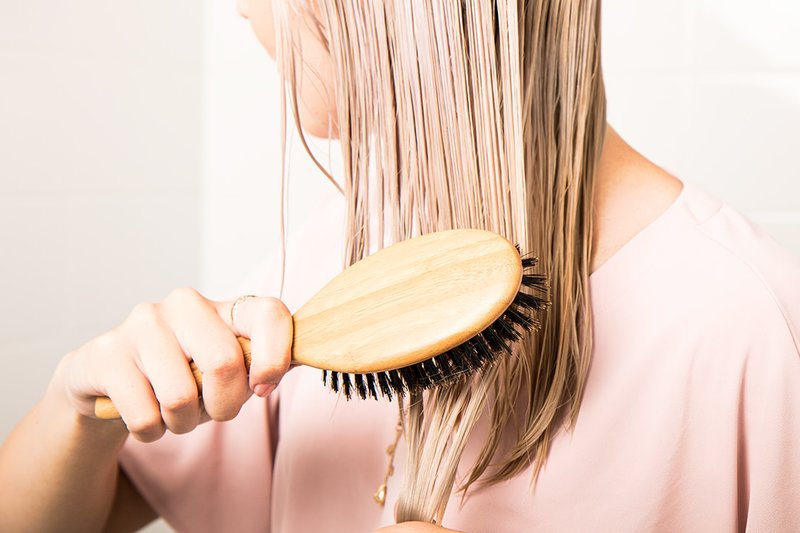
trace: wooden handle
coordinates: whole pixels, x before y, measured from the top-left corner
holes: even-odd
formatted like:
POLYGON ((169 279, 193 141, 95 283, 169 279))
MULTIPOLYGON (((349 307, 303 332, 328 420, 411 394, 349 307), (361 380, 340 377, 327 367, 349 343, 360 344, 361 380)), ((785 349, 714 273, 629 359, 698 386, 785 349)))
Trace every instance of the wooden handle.
MULTIPOLYGON (((109 397, 99 397, 95 399, 94 413, 97 418, 110 420, 120 418, 120 414, 109 397)), ((250 340, 242 337, 237 338, 241 346, 243 354, 245 366, 248 372, 251 364, 251 355, 250 340)), ((202 396, 202 373, 193 361, 190 361, 190 368, 194 377, 198 390, 198 396, 202 396)))

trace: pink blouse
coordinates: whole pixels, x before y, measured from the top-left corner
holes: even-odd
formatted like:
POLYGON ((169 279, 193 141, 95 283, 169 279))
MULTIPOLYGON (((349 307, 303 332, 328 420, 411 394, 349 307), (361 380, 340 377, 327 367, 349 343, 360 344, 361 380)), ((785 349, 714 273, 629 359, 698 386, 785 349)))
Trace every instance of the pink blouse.
MULTIPOLYGON (((465 501, 454 495, 445 515, 444 526, 472 533, 491 532, 800 531, 800 358, 797 351, 800 328, 800 262, 740 214, 693 185, 687 183, 676 201, 596 271, 590 279, 594 326, 594 352, 583 404, 574 430, 558 433, 548 460, 534 487, 528 471, 507 482, 471 491, 465 501)), ((318 369, 298 368, 286 375, 277 392, 267 400, 251 397, 235 420, 225 423, 210 422, 183 436, 169 434, 153 445, 128 440, 121 457, 122 466, 150 504, 179 532, 368 532, 391 523, 404 463, 402 441, 384 508, 372 501, 387 467, 386 447, 393 441, 397 405, 384 401, 347 401, 323 388, 318 369)), ((342 200, 333 196, 329 207, 289 239, 285 302, 294 311, 341 269, 342 200)), ((277 295, 277 261, 270 261, 256 283, 241 291, 277 295)), ((486 428, 479 427, 461 462, 467 467, 478 451, 486 428)))

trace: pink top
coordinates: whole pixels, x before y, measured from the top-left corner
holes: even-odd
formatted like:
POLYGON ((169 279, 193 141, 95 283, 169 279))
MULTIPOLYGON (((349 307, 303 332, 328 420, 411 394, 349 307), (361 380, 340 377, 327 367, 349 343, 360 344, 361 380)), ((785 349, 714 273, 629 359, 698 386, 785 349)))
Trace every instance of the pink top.
MULTIPOLYGON (((471 533, 537 531, 682 531, 800 531, 800 360, 797 341, 800 330, 800 263, 734 210, 688 183, 676 202, 590 276, 595 332, 593 359, 583 405, 574 431, 559 433, 536 486, 530 489, 530 473, 473 493, 461 507, 458 495, 451 500, 443 525, 471 533)), ((179 532, 367 532, 391 522, 404 460, 400 452, 395 475, 390 479, 386 506, 382 509, 371 498, 386 472, 386 446, 393 441, 397 405, 372 401, 346 401, 323 388, 319 371, 301 367, 290 372, 270 399, 252 398, 233 422, 206 424, 186 436, 169 435, 147 446, 130 439, 123 450, 122 465, 149 503, 179 532)), ((340 270, 342 201, 332 200, 331 206, 290 239, 285 302, 294 310, 340 270)), ((481 440, 477 437, 464 455, 467 462, 474 457, 481 440)), ((260 291, 274 294, 277 277, 273 268, 269 285, 260 291)))

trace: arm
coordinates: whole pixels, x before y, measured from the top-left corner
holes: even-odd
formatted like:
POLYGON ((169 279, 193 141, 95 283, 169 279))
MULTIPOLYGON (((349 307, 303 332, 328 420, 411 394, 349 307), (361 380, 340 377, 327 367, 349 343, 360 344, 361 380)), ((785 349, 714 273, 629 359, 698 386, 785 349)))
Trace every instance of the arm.
POLYGON ((138 491, 126 474, 124 470, 120 469, 116 496, 109 519, 105 527, 105 531, 111 533, 139 531, 148 524, 158 518, 157 514, 138 491))
MULTIPOLYGON (((43 398, 15 429, 0 450, 0 485, 2 492, 0 499, 0 531, 100 531, 111 511, 118 481, 117 454, 128 435, 123 423, 96 420, 77 414, 65 399, 64 391, 58 386, 59 380, 54 379, 43 398)), ((56 372, 57 377, 63 370, 63 363, 56 372)))
POLYGON ((232 324, 232 302, 211 302, 189 288, 173 292, 163 303, 138 305, 123 324, 64 357, 59 365, 43 398, 13 431, 0 450, 0 531, 103 531, 129 531, 152 520, 154 513, 124 476, 120 476, 117 456, 129 435, 145 443, 160 439, 167 429, 176 434, 192 431, 203 420, 227 421, 235 417, 253 390, 262 396, 268 395, 289 367, 293 322, 283 303, 270 298, 251 298, 237 308, 237 324, 232 324), (99 396, 110 396, 123 420, 111 421, 94 419, 94 399, 99 396), (252 363, 248 377, 237 335, 251 338, 252 363), (203 402, 198 398, 197 387, 189 367, 189 353, 203 374, 203 402))

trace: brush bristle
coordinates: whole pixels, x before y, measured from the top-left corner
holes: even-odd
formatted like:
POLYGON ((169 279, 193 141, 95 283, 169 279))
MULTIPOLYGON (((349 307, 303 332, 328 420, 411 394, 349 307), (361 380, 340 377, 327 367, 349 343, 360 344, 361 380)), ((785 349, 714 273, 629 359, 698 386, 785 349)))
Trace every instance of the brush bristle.
POLYGON ((364 399, 370 397, 378 400, 380 395, 390 400, 394 396, 403 396, 412 391, 419 391, 457 381, 488 366, 500 356, 511 353, 513 344, 523 339, 527 333, 539 327, 540 323, 535 316, 549 304, 544 297, 548 287, 545 275, 530 272, 538 264, 535 257, 526 256, 521 258, 523 274, 519 292, 504 313, 484 330, 464 343, 430 359, 400 369, 377 373, 353 374, 323 371, 323 383, 327 385, 330 380, 330 388, 335 392, 342 390, 348 400, 355 394, 364 399))

